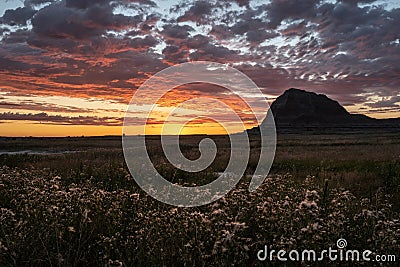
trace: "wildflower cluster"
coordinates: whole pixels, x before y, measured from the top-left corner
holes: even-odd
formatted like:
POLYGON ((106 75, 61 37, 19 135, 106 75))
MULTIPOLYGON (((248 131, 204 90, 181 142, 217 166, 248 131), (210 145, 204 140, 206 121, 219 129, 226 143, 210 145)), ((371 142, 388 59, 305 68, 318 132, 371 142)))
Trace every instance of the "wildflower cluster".
POLYGON ((219 200, 201 208, 176 208, 157 202, 135 187, 129 186, 107 190, 93 177, 78 183, 67 182, 48 169, 24 169, 0 167, 0 265, 57 265, 61 266, 90 265, 117 266, 205 265, 205 263, 220 264, 252 265, 257 264, 256 252, 267 243, 282 249, 309 249, 333 246, 338 238, 345 237, 354 249, 369 249, 377 253, 399 252, 400 228, 399 213, 393 210, 387 196, 380 192, 370 198, 360 199, 344 188, 333 188, 326 191, 315 178, 310 176, 302 182, 297 182, 289 175, 276 175, 268 178, 261 188, 252 193, 248 192, 248 181, 242 182, 231 193, 219 200))

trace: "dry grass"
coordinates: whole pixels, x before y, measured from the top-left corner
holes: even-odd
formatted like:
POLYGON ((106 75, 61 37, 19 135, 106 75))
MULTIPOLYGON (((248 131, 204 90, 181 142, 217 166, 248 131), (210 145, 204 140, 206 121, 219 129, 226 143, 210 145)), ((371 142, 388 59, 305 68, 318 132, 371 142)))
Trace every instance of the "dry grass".
MULTIPOLYGON (((67 149, 84 151, 76 154, 54 155, 26 155, 0 156, 0 219, 0 266, 72 266, 101 265, 105 266, 216 265, 259 265, 255 255, 265 244, 284 249, 316 249, 334 246, 337 239, 344 236, 352 249, 369 249, 377 253, 399 253, 400 228, 398 199, 400 182, 399 139, 397 135, 375 136, 308 136, 288 135, 279 137, 276 158, 271 175, 259 190, 250 194, 247 190, 249 179, 243 179, 235 189, 219 201, 200 208, 176 208, 157 202, 138 189, 128 172, 124 162, 118 138, 100 139, 59 139, 51 144, 55 150, 67 149)), ((213 173, 224 168, 229 153, 229 144, 225 137, 215 137, 219 148, 218 161, 204 172, 193 176, 172 170, 160 155, 156 136, 149 140, 153 157, 160 171, 180 183, 201 182, 206 183, 215 177, 213 173)), ((15 140, 14 147, 29 149, 45 149, 44 140, 15 140)), ((195 145, 201 138, 186 137, 182 140, 184 152, 195 158, 198 152, 195 145)), ((256 161, 257 140, 253 140, 253 151, 248 173, 256 161)), ((13 143, 8 140, 8 146, 13 148, 13 143)))

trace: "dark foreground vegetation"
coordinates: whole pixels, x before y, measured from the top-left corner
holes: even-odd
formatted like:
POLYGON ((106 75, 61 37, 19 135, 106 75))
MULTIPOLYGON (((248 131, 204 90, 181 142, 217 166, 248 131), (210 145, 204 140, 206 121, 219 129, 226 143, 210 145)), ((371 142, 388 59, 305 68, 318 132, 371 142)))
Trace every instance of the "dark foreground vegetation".
MULTIPOLYGON (((0 266, 7 266, 177 266, 236 265, 249 266, 270 263, 257 261, 257 252, 266 245, 275 249, 310 249, 321 250, 335 247, 338 238, 346 238, 349 249, 370 250, 377 254, 393 254, 400 257, 400 134, 359 134, 311 135, 288 134, 279 136, 276 158, 270 175, 259 190, 248 193, 249 178, 243 178, 236 188, 223 198, 209 205, 197 208, 176 208, 159 202, 148 196, 136 186, 125 165, 119 137, 53 139, 21 138, 0 140, 0 151, 30 151, 24 154, 0 154, 0 266)), ((150 137, 148 141, 150 154, 159 171, 173 181, 184 184, 204 184, 216 178, 216 173, 224 170, 229 157, 229 143, 224 136, 214 136, 219 148, 216 162, 202 173, 191 175, 173 168, 167 164, 159 152, 158 137, 150 137)), ((190 158, 198 157, 197 143, 202 136, 182 137, 181 149, 190 158)), ((250 174, 256 165, 258 141, 255 137, 251 143, 253 152, 246 172, 250 174)), ((321 266, 328 264, 327 259, 321 266)), ((338 265, 344 262, 332 262, 338 265)))

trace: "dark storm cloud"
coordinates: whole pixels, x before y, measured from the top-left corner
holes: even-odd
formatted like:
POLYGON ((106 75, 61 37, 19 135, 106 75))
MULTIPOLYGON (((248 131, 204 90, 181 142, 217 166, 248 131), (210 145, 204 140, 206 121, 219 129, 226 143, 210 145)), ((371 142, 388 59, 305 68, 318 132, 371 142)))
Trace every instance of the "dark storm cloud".
POLYGON ((27 21, 27 20, 31 19, 36 12, 35 10, 30 7, 20 7, 16 9, 14 9, 6 10, 3 16, 0 20, 1 23, 12 25, 18 24, 19 25, 26 25, 27 21))
POLYGON ((205 15, 210 15, 212 10, 212 4, 208 1, 196 1, 194 5, 187 11, 186 10, 185 14, 177 19, 178 22, 189 21, 201 21, 207 16, 205 15))
POLYGON ((127 41, 127 45, 129 48, 140 49, 147 49, 154 46, 158 43, 157 39, 151 36, 147 36, 143 38, 138 37, 138 38, 131 39, 127 41))
POLYGON ((212 41, 211 38, 200 34, 198 34, 194 36, 193 37, 186 40, 185 43, 186 44, 188 48, 195 49, 197 49, 203 47, 207 45, 212 41))
POLYGON ((257 29, 259 30, 251 30, 246 33, 246 40, 252 43, 260 43, 267 39, 271 39, 275 37, 279 36, 279 34, 275 32, 267 30, 261 29, 257 29))
POLYGON ((130 17, 113 13, 113 9, 110 5, 104 4, 105 0, 97 3, 99 1, 71 1, 73 0, 65 2, 58 2, 45 7, 38 12, 32 20, 33 30, 36 34, 57 38, 68 38, 83 39, 103 34, 107 30, 124 28, 127 25, 131 23, 130 17))
POLYGON ((234 34, 238 34, 241 35, 247 33, 247 32, 256 30, 261 28, 265 28, 266 24, 260 19, 253 19, 249 20, 245 20, 237 22, 237 23, 230 28, 230 29, 234 34))
POLYGON ((224 46, 213 44, 210 37, 199 34, 189 37, 173 45, 170 45, 164 48, 163 53, 164 56, 167 61, 173 63, 179 63, 187 61, 188 59, 198 61, 198 60, 222 62, 232 62, 239 58, 239 51, 232 50, 224 46))
POLYGON ((275 28, 280 25, 283 20, 288 19, 296 19, 311 18, 316 15, 316 6, 321 0, 272 0, 269 4, 265 6, 266 11, 268 12, 269 26, 275 28))
POLYGON ((70 7, 82 9, 86 9, 95 5, 105 5, 111 1, 107 0, 65 0, 66 4, 66 7, 70 7))
POLYGON ((216 45, 210 44, 206 44, 189 55, 190 59, 192 60, 199 61, 197 60, 206 61, 210 61, 223 62, 223 63, 235 61, 235 59, 239 59, 239 51, 232 50, 223 46, 216 45))
POLYGON ((188 37, 190 32, 194 30, 193 28, 187 25, 182 26, 178 25, 177 25, 168 24, 164 26, 162 31, 161 34, 168 40, 184 39, 188 37))
MULTIPOLYGON (((361 25, 363 28, 368 27, 379 26, 380 22, 377 20, 383 19, 387 12, 385 10, 378 8, 371 9, 368 7, 361 8, 357 6, 346 3, 338 3, 334 5, 332 4, 325 4, 321 6, 319 10, 325 17, 320 21, 319 28, 321 29, 325 28, 325 31, 322 31, 323 34, 350 34, 361 25)), ((339 37, 341 36, 335 36, 335 38, 339 37)), ((337 39, 344 42, 343 40, 337 39)))
POLYGON ((231 31, 227 25, 223 24, 215 24, 217 25, 213 25, 211 30, 210 33, 211 34, 217 39, 220 40, 227 40, 233 38, 234 36, 233 32, 231 31))

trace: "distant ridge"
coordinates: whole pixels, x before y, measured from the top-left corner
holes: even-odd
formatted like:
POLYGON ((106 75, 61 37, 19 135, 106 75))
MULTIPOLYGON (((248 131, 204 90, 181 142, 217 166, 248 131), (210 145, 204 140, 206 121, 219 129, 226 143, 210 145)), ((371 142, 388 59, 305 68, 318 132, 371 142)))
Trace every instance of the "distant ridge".
MULTIPOLYGON (((274 117, 277 129, 302 129, 306 128, 313 129, 346 128, 387 128, 400 129, 400 119, 377 119, 371 118, 365 115, 357 114, 351 114, 342 106, 336 101, 329 98, 325 95, 294 88, 290 88, 277 98, 271 105, 271 110, 274 117)), ((258 127, 248 130, 251 132, 259 131, 258 127)))

